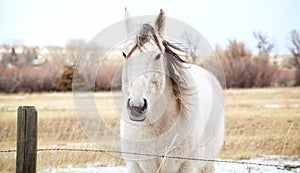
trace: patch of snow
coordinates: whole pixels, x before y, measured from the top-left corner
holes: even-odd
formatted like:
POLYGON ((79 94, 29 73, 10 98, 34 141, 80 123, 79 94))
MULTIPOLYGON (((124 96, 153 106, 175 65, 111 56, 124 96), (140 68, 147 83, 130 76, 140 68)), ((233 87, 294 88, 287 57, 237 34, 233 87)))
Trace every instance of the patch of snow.
MULTIPOLYGON (((264 108, 271 109, 275 109, 284 108, 285 106, 284 105, 276 104, 266 104, 261 106, 264 108)), ((300 105, 298 104, 292 104, 287 106, 290 108, 294 108, 296 109, 300 108, 300 105)))
MULTIPOLYGON (((214 165, 215 173, 229 173, 236 172, 240 173, 240 172, 263 173, 293 173, 300 172, 300 167, 295 169, 287 170, 282 168, 280 169, 274 166, 266 166, 251 164, 230 163, 216 162, 214 165)), ((83 168, 77 168, 70 165, 64 168, 49 168, 38 171, 41 173, 65 173, 69 172, 78 173, 128 173, 128 172, 125 166, 115 166, 112 164, 106 167, 98 167, 99 163, 92 163, 83 168)), ((242 162, 262 164, 285 165, 300 166, 300 158, 281 158, 277 156, 272 157, 255 158, 248 160, 241 160, 237 162, 242 162)), ((224 160, 230 162, 234 160, 224 160)))
POLYGON ((278 165, 283 165, 281 166, 288 165, 300 165, 300 159, 293 161, 292 162, 293 158, 289 159, 281 159, 277 156, 273 157, 265 158, 253 158, 249 160, 241 160, 237 162, 246 162, 250 164, 228 163, 215 163, 215 173, 224 173, 241 172, 262 173, 295 173, 300 171, 300 168, 289 170, 287 170, 282 167, 276 168, 278 167, 272 166, 268 166, 252 164, 251 163, 263 164, 278 165))
POLYGON ((17 111, 18 108, 16 107, 10 107, 6 108, 6 111, 11 112, 14 111, 12 112, 17 111))
POLYGON ((24 100, 25 98, 25 96, 17 96, 16 95, 15 100, 24 100))
POLYGON ((274 109, 283 108, 284 106, 283 105, 275 104, 267 104, 262 106, 265 108, 274 109))
POLYGON ((71 110, 75 110, 75 107, 73 106, 66 106, 64 107, 44 107, 40 110, 54 111, 62 111, 71 110))
POLYGON ((294 109, 300 108, 300 105, 298 104, 293 104, 288 106, 291 108, 296 108, 294 109))
POLYGON ((126 168, 121 166, 113 167, 95 167, 91 165, 87 165, 87 167, 83 168, 75 168, 71 165, 68 166, 64 168, 50 168, 39 171, 37 172, 42 173, 67 173, 71 172, 74 173, 127 173, 127 169, 126 168))

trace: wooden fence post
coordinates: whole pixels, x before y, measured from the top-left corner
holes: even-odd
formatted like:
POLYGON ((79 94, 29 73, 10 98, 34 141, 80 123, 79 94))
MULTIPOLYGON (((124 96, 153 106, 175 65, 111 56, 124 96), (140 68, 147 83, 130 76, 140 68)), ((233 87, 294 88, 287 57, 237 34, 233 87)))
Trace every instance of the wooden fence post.
POLYGON ((37 146, 37 112, 34 106, 21 106, 18 108, 17 127, 17 148, 16 169, 16 173, 34 173, 36 172, 36 168, 37 146))

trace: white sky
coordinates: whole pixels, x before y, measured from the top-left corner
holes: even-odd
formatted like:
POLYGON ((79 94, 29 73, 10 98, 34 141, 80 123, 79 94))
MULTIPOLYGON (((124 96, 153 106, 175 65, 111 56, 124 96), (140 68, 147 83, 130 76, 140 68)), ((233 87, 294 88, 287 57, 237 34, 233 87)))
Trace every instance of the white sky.
POLYGON ((290 45, 289 34, 292 29, 296 29, 300 32, 300 0, 202 0, 154 0, 150 1, 134 0, 108 0, 104 1, 96 0, 0 0, 0 43, 11 43, 15 41, 31 45, 65 45, 69 39, 78 38, 89 40, 104 28, 114 23, 123 19, 124 13, 124 7, 126 6, 132 16, 147 15, 154 15, 158 14, 160 8, 164 9, 167 16, 183 21, 194 27, 211 43, 213 47, 217 44, 225 49, 229 39, 236 39, 245 43, 250 50, 255 51, 256 42, 252 34, 255 31, 260 31, 271 38, 275 45, 273 53, 283 53, 287 52, 290 45))

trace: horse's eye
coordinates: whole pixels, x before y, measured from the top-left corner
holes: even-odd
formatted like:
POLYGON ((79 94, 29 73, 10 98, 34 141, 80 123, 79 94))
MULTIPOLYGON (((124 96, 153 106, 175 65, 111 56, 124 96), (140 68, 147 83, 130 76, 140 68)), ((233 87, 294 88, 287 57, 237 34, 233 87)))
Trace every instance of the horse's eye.
POLYGON ((156 55, 155 60, 158 60, 160 58, 161 54, 159 53, 160 54, 156 55))
POLYGON ((124 52, 123 52, 122 53, 125 59, 127 56, 124 52))

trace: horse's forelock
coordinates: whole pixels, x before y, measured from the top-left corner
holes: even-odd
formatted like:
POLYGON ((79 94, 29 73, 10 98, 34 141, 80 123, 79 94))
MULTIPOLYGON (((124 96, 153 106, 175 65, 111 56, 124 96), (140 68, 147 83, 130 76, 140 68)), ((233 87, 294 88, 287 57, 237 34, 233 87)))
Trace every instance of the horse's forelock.
POLYGON ((160 44, 159 39, 156 33, 154 27, 149 24, 145 23, 147 24, 143 24, 137 36, 136 35, 136 40, 134 45, 132 49, 129 52, 127 56, 129 58, 136 49, 140 49, 144 47, 145 44, 151 40, 153 40, 155 44, 159 49, 161 52, 162 50, 162 48, 160 44))

